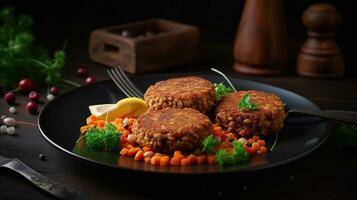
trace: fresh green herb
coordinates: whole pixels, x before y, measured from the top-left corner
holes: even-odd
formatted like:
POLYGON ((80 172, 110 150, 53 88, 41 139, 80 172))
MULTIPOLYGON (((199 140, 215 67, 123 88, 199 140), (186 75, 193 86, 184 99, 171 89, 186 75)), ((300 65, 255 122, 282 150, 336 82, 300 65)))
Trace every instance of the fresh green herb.
POLYGON ((218 145, 219 143, 219 142, 215 137, 214 139, 213 135, 211 135, 207 137, 202 141, 203 147, 202 151, 208 153, 214 153, 214 147, 218 145))
POLYGON ((44 48, 34 45, 34 37, 32 31, 33 19, 27 15, 21 15, 15 18, 13 8, 5 8, 0 11, 0 84, 6 88, 14 88, 19 80, 23 78, 30 78, 39 84, 58 84, 61 80, 61 71, 64 65, 65 59, 65 52, 61 50, 56 51, 52 59, 44 48))
POLYGON ((243 163, 249 160, 249 154, 246 152, 242 143, 235 141, 231 144, 233 144, 233 150, 231 154, 229 154, 226 150, 222 149, 218 150, 217 154, 216 155, 216 160, 219 165, 224 166, 235 164, 243 163))
POLYGON ((103 129, 99 129, 99 128, 94 127, 89 129, 88 128, 86 135, 85 134, 86 144, 90 147, 96 149, 100 149, 104 147, 104 136, 103 138, 105 131, 103 129))
POLYGON ((120 144, 120 140, 121 132, 117 131, 117 130, 114 125, 110 124, 108 124, 102 129, 94 127, 89 129, 88 130, 85 136, 86 142, 87 145, 92 148, 97 149, 103 149, 112 150, 119 146, 120 144))
POLYGON ((239 103, 239 109, 240 111, 247 110, 257 110, 258 108, 258 106, 250 101, 251 96, 249 95, 251 94, 245 94, 242 98, 239 103))
POLYGON ((216 101, 220 101, 222 97, 228 94, 233 92, 234 90, 230 87, 226 87, 223 83, 219 83, 219 84, 214 83, 216 97, 216 101))
POLYGON ((246 161, 249 160, 249 154, 245 151, 244 146, 243 144, 237 141, 232 142, 233 146, 232 158, 235 163, 241 163, 246 161))
POLYGON ((232 160, 231 154, 230 156, 227 151, 223 149, 221 149, 219 150, 218 151, 216 155, 216 159, 217 163, 221 166, 230 165, 233 163, 232 160))
POLYGON ((114 149, 119 146, 120 142, 120 139, 121 133, 117 131, 116 127, 114 125, 110 124, 109 124, 105 126, 104 143, 107 149, 111 150, 114 149))

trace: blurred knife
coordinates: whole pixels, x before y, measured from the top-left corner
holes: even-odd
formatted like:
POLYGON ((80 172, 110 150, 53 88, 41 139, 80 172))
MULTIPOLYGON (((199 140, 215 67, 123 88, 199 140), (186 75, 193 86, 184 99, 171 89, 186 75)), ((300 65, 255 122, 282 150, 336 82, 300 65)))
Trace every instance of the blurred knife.
POLYGON ((20 174, 36 186, 46 192, 59 199, 66 200, 86 200, 87 198, 84 194, 77 190, 59 183, 48 178, 31 169, 19 160, 15 158, 16 159, 10 159, 0 156, 0 167, 4 167, 12 170, 20 174))

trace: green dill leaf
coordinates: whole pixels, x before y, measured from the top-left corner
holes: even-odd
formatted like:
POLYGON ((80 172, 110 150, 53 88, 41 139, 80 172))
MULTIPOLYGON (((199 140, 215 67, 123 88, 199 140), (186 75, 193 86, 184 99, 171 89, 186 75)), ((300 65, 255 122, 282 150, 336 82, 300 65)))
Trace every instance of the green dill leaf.
POLYGON ((104 128, 91 128, 87 131, 85 139, 86 139, 86 144, 90 147, 96 149, 101 149, 114 150, 119 146, 121 145, 120 140, 121 132, 117 130, 115 126, 111 124, 107 124, 104 128))
POLYGON ((104 131, 102 129, 96 128, 95 127, 87 130, 86 137, 86 144, 90 147, 96 149, 102 149, 104 146, 104 131))
POLYGON ((120 140, 121 132, 117 131, 116 127, 115 126, 111 124, 107 124, 105 128, 104 141, 104 143, 106 147, 108 150, 112 150, 116 148, 120 145, 120 140))
POLYGON ((221 166, 231 165, 232 163, 232 157, 230 156, 226 150, 222 149, 221 149, 217 151, 216 158, 217 163, 221 166))
POLYGON ((245 151, 244 146, 243 144, 237 141, 235 141, 231 144, 233 145, 232 160, 236 163, 242 163, 247 161, 248 159, 249 161, 249 154, 245 151))
POLYGON ((202 146, 203 145, 202 151, 208 153, 214 153, 214 147, 218 145, 219 143, 219 142, 216 138, 215 139, 213 135, 211 135, 207 136, 202 142, 202 146))
POLYGON ((218 83, 220 84, 214 83, 216 97, 216 101, 220 101, 222 97, 228 94, 233 92, 234 90, 230 87, 225 86, 223 83, 218 83))
POLYGON ((14 8, 5 8, 0 10, 0 84, 6 89, 11 89, 15 88, 19 80, 23 78, 30 78, 38 85, 49 84, 53 85, 58 84, 62 81, 61 73, 65 62, 65 54, 63 50, 56 51, 53 59, 51 59, 46 49, 42 47, 34 45, 34 37, 32 31, 33 19, 27 15, 14 16, 14 8), (39 62, 34 62, 35 60, 39 62))
POLYGON ((258 108, 258 106, 250 101, 251 95, 249 94, 245 94, 241 99, 239 103, 239 106, 238 107, 240 111, 249 110, 257 110, 258 108))

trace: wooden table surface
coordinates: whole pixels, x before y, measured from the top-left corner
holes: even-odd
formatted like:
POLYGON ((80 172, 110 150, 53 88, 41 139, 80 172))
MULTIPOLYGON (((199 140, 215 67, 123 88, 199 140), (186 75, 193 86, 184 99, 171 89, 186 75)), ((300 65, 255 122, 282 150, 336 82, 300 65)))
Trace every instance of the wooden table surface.
MULTIPOLYGON (((20 125, 17 129, 17 136, 13 137, 0 134, 0 155, 11 158, 18 158, 30 167, 46 176, 79 189, 88 195, 92 199, 185 199, 197 197, 201 199, 207 198, 212 199, 332 199, 355 199, 357 192, 357 162, 356 149, 345 148, 338 146, 332 137, 324 144, 310 155, 280 167, 261 171, 238 174, 203 176, 189 176, 155 175, 122 171, 114 171, 89 165, 69 157, 54 148, 43 139, 36 126, 30 126, 20 125), (38 157, 39 153, 44 153, 48 160, 43 162, 38 157)), ((294 91, 311 99, 325 109, 357 110, 357 80, 352 77, 337 79, 314 79, 302 77, 295 75, 287 75, 268 77, 253 77, 235 74, 231 67, 231 60, 227 59, 223 61, 206 59, 192 64, 162 71, 167 73, 194 72, 203 72, 211 66, 227 66, 222 69, 232 77, 244 78, 270 84, 294 91)), ((39 200, 51 198, 34 187, 20 176, 6 169, 0 168, 0 199, 34 199, 39 200)), ((105 69, 87 60, 83 50, 80 57, 75 53, 70 54, 70 61, 65 71, 66 77, 79 82, 84 80, 75 75, 76 66, 81 65, 89 68, 90 73, 96 76, 98 80, 107 79, 105 69)), ((18 96, 17 114, 13 115, 8 113, 8 106, 0 99, 0 113, 12 116, 18 120, 36 123, 37 116, 29 114, 24 107, 26 100, 25 96, 18 96)))

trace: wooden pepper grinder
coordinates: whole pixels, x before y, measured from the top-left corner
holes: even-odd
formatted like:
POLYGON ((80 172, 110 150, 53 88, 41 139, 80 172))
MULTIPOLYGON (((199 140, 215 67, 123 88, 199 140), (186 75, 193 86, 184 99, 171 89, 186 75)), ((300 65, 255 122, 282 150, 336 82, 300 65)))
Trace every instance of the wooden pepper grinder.
POLYGON ((234 57, 235 61, 234 65, 234 69, 239 72, 257 75, 279 74, 285 70, 288 55, 286 26, 284 21, 283 4, 283 0, 246 0, 236 37, 234 48, 234 57))
POLYGON ((333 38, 337 29, 341 22, 341 16, 333 5, 325 3, 317 3, 308 7, 308 9, 304 12, 302 20, 304 24, 308 29, 307 34, 309 36, 301 48, 297 63, 297 72, 301 75, 315 77, 334 77, 343 75, 344 71, 344 62, 340 51, 333 38))

